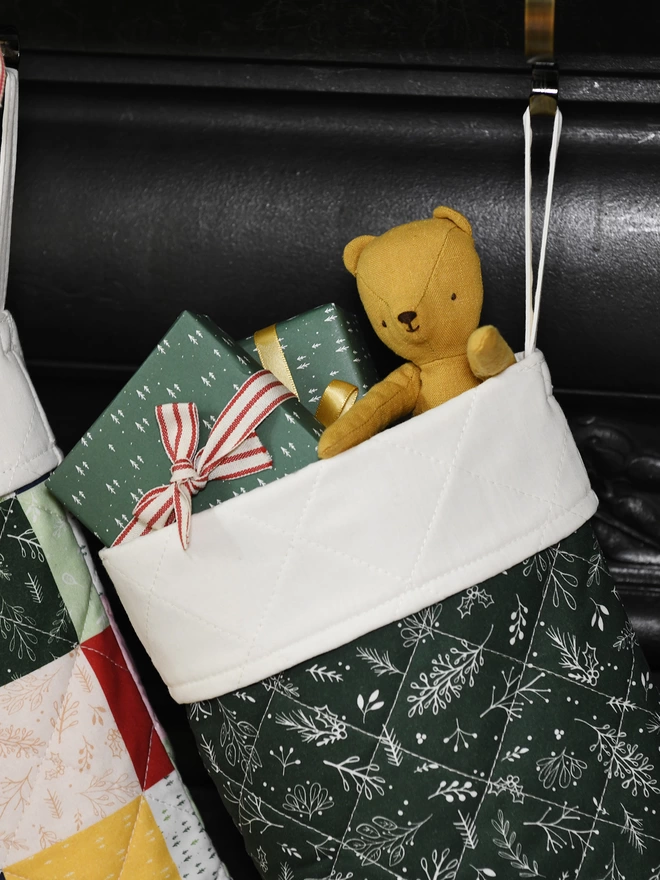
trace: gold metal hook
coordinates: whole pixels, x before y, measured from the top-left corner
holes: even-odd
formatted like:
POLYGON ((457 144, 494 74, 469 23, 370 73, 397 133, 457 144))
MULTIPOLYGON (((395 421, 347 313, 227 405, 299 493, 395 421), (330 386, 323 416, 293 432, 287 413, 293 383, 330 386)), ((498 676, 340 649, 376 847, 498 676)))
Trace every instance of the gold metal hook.
POLYGON ((525 0, 525 53, 528 61, 532 66, 532 86, 529 102, 531 115, 554 116, 557 108, 558 90, 558 74, 554 56, 555 0, 525 0))
POLYGON ((6 66, 11 68, 18 69, 20 56, 20 48, 18 32, 14 26, 0 24, 0 52, 2 55, 6 66))

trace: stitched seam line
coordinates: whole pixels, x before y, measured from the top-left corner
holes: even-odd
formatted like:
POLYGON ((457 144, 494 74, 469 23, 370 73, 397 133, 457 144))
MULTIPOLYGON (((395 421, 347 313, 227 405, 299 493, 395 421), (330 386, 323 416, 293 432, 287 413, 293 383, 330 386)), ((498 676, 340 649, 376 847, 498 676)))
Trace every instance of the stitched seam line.
MULTIPOLYGON (((556 476, 550 503, 553 503, 558 490, 561 474, 563 470, 565 458, 568 446, 569 429, 567 424, 565 422, 562 440, 563 440, 562 450, 556 476)), ((542 532, 539 538, 538 553, 543 549, 543 540, 549 524, 549 510, 548 516, 542 532)))
MULTIPOLYGON (((566 512, 570 512, 570 509, 554 501, 534 493, 530 493, 506 483, 490 479, 482 475, 469 470, 459 465, 454 465, 454 470, 468 475, 483 482, 498 488, 507 489, 519 495, 533 499, 560 509, 566 512)), ((393 447, 412 454, 441 466, 445 466, 446 462, 428 454, 400 444, 389 444, 393 447)), ((556 487, 553 490, 553 498, 556 494, 556 487)))
MULTIPOLYGON (((297 525, 291 538, 287 552, 282 562, 278 576, 273 587, 270 599, 262 615, 249 648, 242 664, 244 667, 247 665, 271 610, 273 604, 279 591, 292 551, 297 542, 307 512, 316 494, 322 475, 320 472, 316 478, 299 518, 297 525)), ((239 679, 239 687, 242 681, 242 673, 239 679)))
POLYGON ((151 642, 149 634, 149 627, 153 593, 156 587, 159 574, 168 544, 166 542, 155 570, 153 580, 150 588, 147 594, 147 606, 145 616, 145 633, 144 642, 145 648, 151 655, 151 642))
MULTIPOLYGON (((554 572, 557 557, 555 555, 543 589, 542 597, 531 634, 521 671, 514 694, 514 699, 518 696, 528 667, 528 663, 532 650, 537 629, 542 616, 543 609, 548 593, 551 578, 554 572)), ((506 733, 512 718, 512 714, 508 713, 499 738, 498 747, 485 786, 484 791, 474 814, 473 820, 475 823, 491 787, 493 775, 501 753, 505 739, 506 733)), ((459 871, 468 846, 464 844, 458 863, 456 873, 459 871)))
MULTIPOLYGON (((585 846, 582 854, 582 858, 575 875, 575 880, 578 880, 585 862, 590 841, 595 831, 601 809, 604 801, 611 775, 612 760, 610 760, 609 767, 609 772, 605 772, 601 797, 593 818, 593 823, 585 846)), ((634 649, 631 653, 631 666, 625 701, 628 702, 633 681, 635 666, 634 649)), ((622 712, 617 734, 617 745, 620 741, 626 710, 624 702, 624 707, 622 712)))
POLYGON ((454 465, 458 457, 467 426, 470 420, 475 406, 476 398, 473 397, 459 436, 451 463, 450 463, 432 516, 429 522, 421 543, 418 554, 405 585, 411 584, 420 563, 428 542, 431 532, 443 503, 452 473, 454 465))
MULTIPOLYGON (((316 638, 325 633, 337 628, 344 627, 347 622, 371 615, 374 611, 382 609, 399 602, 401 597, 397 596, 380 604, 371 606, 366 610, 325 628, 306 635, 302 638, 288 644, 286 648, 259 658, 262 662, 270 658, 278 656, 284 651, 288 651, 311 638, 316 638)), ((417 593, 427 588, 437 581, 463 569, 467 568, 484 559, 494 555, 509 546, 525 539, 542 527, 538 526, 528 532, 497 548, 449 571, 436 576, 408 591, 408 596, 417 593)), ((244 664, 240 663, 235 665, 202 677, 188 680, 168 686, 174 688, 202 683, 233 672, 244 664)), ((584 522, 582 515, 569 511, 572 515, 584 522)), ((566 514, 560 513, 550 522, 563 518, 566 514)), ((590 489, 580 502, 584 501, 592 494, 590 489)), ((452 595, 463 590, 456 590, 452 595)), ((467 589, 469 585, 462 589, 467 589)))
MULTIPOLYGON (((246 767, 242 783, 237 806, 238 810, 239 827, 242 828, 243 824, 241 820, 241 808, 244 804, 244 800, 245 788, 248 776, 250 773, 252 759, 257 747, 257 743, 260 735, 263 724, 275 695, 277 691, 274 687, 262 714, 250 753, 246 763, 246 767)), ((231 710, 225 709, 229 713, 231 710)))
MULTIPOLYGON (((427 761, 432 760, 441 769, 460 777, 471 780, 482 786, 485 782, 484 778, 467 771, 443 763, 435 758, 430 758, 428 754, 421 754, 401 745, 402 752, 409 757, 419 761, 427 761)), ((361 728, 347 721, 346 727, 358 735, 375 740, 380 740, 380 735, 361 728)), ((551 806, 560 807, 564 805, 535 794, 525 791, 525 798, 551 806)), ((288 699, 293 703, 312 712, 315 707, 299 699, 287 695, 288 699)), ((574 812, 590 819, 595 819, 594 815, 577 807, 573 807, 574 812)), ((506 655, 500 655, 519 666, 524 666, 524 660, 506 655)), ((449 634, 442 631, 436 631, 436 635, 449 636, 457 641, 465 641, 455 634, 449 634)), ((529 664, 527 668, 545 672, 548 675, 555 675, 549 670, 529 664)), ((601 818, 599 820, 620 829, 624 827, 611 820, 601 818)), ((659 842, 660 838, 642 830, 641 834, 659 842)), ((262 795, 263 802, 277 813, 277 808, 273 807, 262 795)), ((468 640, 467 645, 480 647, 479 643, 468 640)), ((484 651, 488 653, 498 653, 491 649, 484 645, 484 651)))
MULTIPOLYGON (((346 846, 345 841, 361 798, 362 794, 366 788, 366 784, 357 787, 355 803, 341 840, 330 872, 330 877, 334 873, 343 848, 346 846)), ((409 661, 394 698, 390 711, 384 724, 384 729, 388 726, 393 713, 396 707, 402 690, 405 684, 419 644, 417 641, 409 658, 409 661)), ((376 737, 373 750, 368 762, 368 766, 373 765, 380 745, 381 745, 380 737, 376 737)))
MULTIPOLYGON (((56 448, 56 442, 51 442, 48 447, 37 454, 19 463, 21 467, 30 464, 46 455, 54 449, 56 448)), ((16 470, 16 466, 12 465, 11 467, 7 467, 0 471, 0 476, 3 476, 8 473, 12 473, 16 470)))

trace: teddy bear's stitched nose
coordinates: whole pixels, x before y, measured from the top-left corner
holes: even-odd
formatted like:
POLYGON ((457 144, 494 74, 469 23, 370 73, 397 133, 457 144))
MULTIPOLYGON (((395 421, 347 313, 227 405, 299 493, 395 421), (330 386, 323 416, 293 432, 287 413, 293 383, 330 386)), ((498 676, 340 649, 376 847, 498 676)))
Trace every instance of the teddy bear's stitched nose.
POLYGON ((412 311, 408 311, 398 314, 398 320, 403 323, 410 325, 412 324, 412 322, 417 316, 416 312, 412 311))

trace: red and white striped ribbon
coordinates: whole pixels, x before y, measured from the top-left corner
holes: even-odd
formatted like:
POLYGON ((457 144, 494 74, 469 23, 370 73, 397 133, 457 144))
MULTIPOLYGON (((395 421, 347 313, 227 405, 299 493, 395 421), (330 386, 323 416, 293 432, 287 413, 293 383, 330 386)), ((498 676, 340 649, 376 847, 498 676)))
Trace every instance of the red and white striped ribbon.
POLYGON ((163 446, 172 464, 170 483, 149 490, 133 509, 133 518, 114 541, 113 546, 176 522, 183 549, 189 546, 192 511, 192 496, 202 490, 210 480, 229 480, 257 473, 272 466, 271 456, 258 439, 255 429, 276 407, 295 396, 268 371, 261 370, 251 376, 235 394, 214 423, 206 445, 198 451, 199 433, 199 417, 195 403, 159 405, 155 409, 163 446))

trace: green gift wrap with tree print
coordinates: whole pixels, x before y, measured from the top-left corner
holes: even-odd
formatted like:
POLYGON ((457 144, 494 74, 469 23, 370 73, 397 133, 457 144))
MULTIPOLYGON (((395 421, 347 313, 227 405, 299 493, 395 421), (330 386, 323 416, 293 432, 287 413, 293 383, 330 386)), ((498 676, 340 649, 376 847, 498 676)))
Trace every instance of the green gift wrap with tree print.
MULTIPOLYGON (((246 379, 260 369, 259 365, 208 318, 184 311, 131 380, 78 443, 48 481, 49 488, 64 505, 108 546, 114 541, 128 523, 135 505, 146 492, 169 481, 171 463, 163 448, 154 412, 156 405, 176 402, 195 403, 198 408, 201 434, 199 448, 203 446, 216 418, 246 379)), ((199 511, 273 481, 317 460, 316 448, 322 427, 296 400, 286 400, 257 427, 258 436, 272 457, 273 467, 258 474, 230 480, 212 480, 192 500, 193 511, 199 511)))
POLYGON ((270 369, 294 392, 304 406, 314 415, 319 410, 325 389, 332 383, 339 381, 355 386, 357 393, 352 400, 362 396, 379 379, 357 318, 332 302, 273 325, 272 340, 260 344, 260 332, 239 342, 240 346, 256 360, 260 360, 265 368, 270 369), (269 362, 267 351, 269 342, 279 347, 278 353, 286 362, 285 375, 279 375, 269 362))

